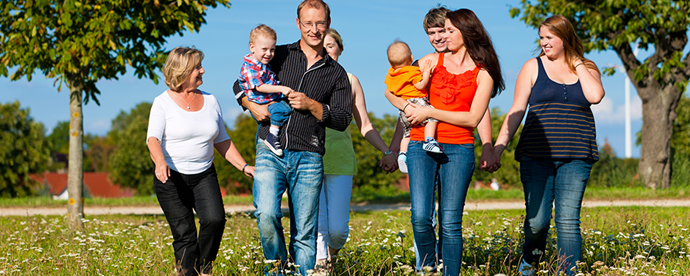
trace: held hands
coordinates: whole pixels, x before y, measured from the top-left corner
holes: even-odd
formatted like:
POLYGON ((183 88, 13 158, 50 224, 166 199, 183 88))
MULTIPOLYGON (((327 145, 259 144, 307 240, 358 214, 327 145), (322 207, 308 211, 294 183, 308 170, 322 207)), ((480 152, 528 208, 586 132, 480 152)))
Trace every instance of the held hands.
POLYGON ((155 177, 163 183, 166 183, 170 176, 170 170, 167 164, 168 163, 163 162, 163 164, 156 164, 155 167, 155 177))
POLYGON ((382 157, 380 161, 380 167, 388 174, 396 171, 398 167, 397 162, 397 155, 393 153, 394 154, 389 154, 382 157))
POLYGON ((284 86, 280 89, 280 91, 283 95, 287 97, 289 96, 291 92, 293 92, 295 91, 290 88, 291 87, 284 86))

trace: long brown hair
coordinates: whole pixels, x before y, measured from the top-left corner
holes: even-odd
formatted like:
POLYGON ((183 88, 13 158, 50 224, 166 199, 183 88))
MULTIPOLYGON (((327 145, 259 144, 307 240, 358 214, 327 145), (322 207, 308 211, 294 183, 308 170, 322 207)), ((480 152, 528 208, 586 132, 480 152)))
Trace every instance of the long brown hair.
POLYGON ((481 22, 477 17, 474 12, 468 9, 460 9, 446 14, 447 17, 454 26, 460 30, 465 45, 470 56, 475 63, 482 66, 489 74, 492 78, 494 83, 491 97, 494 97, 506 88, 502 75, 499 62, 490 37, 481 22))
MULTIPOLYGON (((582 42, 576 34, 570 21, 562 15, 553 15, 540 23, 538 30, 545 26, 549 31, 558 37, 563 41, 563 45, 565 52, 565 59, 572 72, 575 73, 576 69, 573 63, 569 62, 574 58, 578 58, 583 61, 587 68, 595 70, 600 73, 600 72, 595 63, 589 60, 584 57, 584 50, 582 42)), ((541 54, 540 52, 539 57, 546 55, 540 44, 541 54)))

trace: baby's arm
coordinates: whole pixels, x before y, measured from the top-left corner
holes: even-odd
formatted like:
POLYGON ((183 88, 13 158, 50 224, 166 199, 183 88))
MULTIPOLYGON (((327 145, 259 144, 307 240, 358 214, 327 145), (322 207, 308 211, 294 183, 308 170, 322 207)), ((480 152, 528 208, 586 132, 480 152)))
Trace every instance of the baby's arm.
POLYGON ((294 91, 292 89, 286 86, 280 85, 262 84, 262 85, 255 87, 256 91, 264 93, 282 93, 287 96, 292 91, 294 91))
POLYGON ((427 59, 423 61, 420 61, 420 68, 422 72, 422 80, 419 82, 414 84, 415 87, 420 90, 424 89, 427 85, 430 78, 431 71, 433 68, 432 61, 431 59, 427 59))

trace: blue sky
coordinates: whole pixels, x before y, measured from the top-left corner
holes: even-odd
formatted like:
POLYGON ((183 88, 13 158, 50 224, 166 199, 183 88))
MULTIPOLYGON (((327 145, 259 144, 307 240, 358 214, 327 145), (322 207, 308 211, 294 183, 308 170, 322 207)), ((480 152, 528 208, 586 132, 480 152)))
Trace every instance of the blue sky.
MULTIPOLYGON (((383 96, 385 75, 389 66, 385 53, 388 45, 396 39, 408 42, 416 59, 433 51, 422 26, 422 20, 427 11, 437 5, 439 1, 403 0, 364 1, 360 0, 338 1, 327 1, 331 7, 332 27, 338 30, 344 39, 344 51, 339 61, 347 71, 356 75, 363 86, 369 110, 379 116, 398 113, 383 96)), ((185 32, 185 36, 169 38, 166 48, 171 49, 177 46, 194 46, 204 52, 206 56, 203 65, 206 71, 201 89, 215 95, 222 106, 226 122, 230 127, 241 110, 232 97, 231 87, 239 72, 243 57, 248 51, 248 34, 252 28, 261 23, 271 26, 278 33, 278 44, 292 43, 300 38, 295 22, 298 0, 235 0, 230 9, 222 8, 208 10, 207 21, 199 33, 185 32)), ((499 107, 505 114, 512 104, 514 85, 519 71, 524 62, 535 56, 537 31, 528 27, 521 21, 509 17, 510 6, 520 7, 519 0, 487 1, 450 1, 444 4, 450 9, 469 8, 475 12, 491 36, 501 64, 506 83, 506 90, 490 102, 490 107, 499 107)), ((111 121, 121 111, 128 111, 137 104, 146 101, 150 102, 167 88, 162 81, 157 85, 150 80, 135 78, 131 70, 118 80, 108 81, 99 81, 97 85, 101 91, 99 106, 92 102, 84 106, 84 129, 86 133, 104 135, 110 129, 111 121)), ((0 78, 0 87, 5 87, 0 94, 0 102, 5 103, 18 100, 23 108, 30 108, 32 117, 44 124, 48 133, 58 122, 69 120, 69 98, 66 88, 59 94, 51 79, 46 79, 36 72, 31 82, 24 80, 10 82, 8 78, 0 78)), ((602 78, 607 97, 598 105, 593 107, 597 128, 597 139, 601 147, 607 138, 618 156, 624 156, 624 74, 618 73, 614 76, 602 78)), ((622 63, 614 51, 588 53, 587 57, 597 63, 600 68, 622 63)), ((632 92, 632 135, 641 129, 641 102, 633 87, 632 92)), ((632 157, 640 157, 639 147, 633 146, 632 157)), ((639 57, 645 57, 646 53, 642 52, 639 57)))

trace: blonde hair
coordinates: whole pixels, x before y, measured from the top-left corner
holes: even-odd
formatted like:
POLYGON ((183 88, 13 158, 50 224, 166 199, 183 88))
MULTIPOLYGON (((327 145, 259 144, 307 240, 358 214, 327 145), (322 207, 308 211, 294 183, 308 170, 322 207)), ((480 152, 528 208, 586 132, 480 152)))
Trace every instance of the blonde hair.
POLYGON ((344 50, 342 37, 341 36, 335 29, 331 28, 327 31, 327 35, 333 37, 336 42, 341 52, 344 50))
POLYGON ((255 42, 258 37, 262 35, 271 38, 275 41, 277 41, 277 35, 275 31, 271 28, 265 24, 261 24, 251 30, 249 43, 252 44, 255 42))
POLYGON ((200 66, 204 56, 203 52, 193 47, 177 47, 169 52, 168 57, 162 70, 164 75, 166 85, 173 91, 180 91, 182 85, 187 79, 191 73, 196 67, 200 66))
POLYGON ((329 23, 331 19, 330 16, 330 9, 328 5, 324 1, 320 0, 304 0, 298 5, 297 14, 298 18, 300 18, 300 13, 303 8, 306 7, 318 9, 323 9, 326 15, 326 19, 329 23))
MULTIPOLYGON (((584 57, 584 49, 581 41, 575 32, 574 28, 568 19, 561 15, 554 15, 541 22, 538 29, 545 26, 552 33, 558 37, 563 41, 563 45, 565 52, 565 60, 570 61, 574 58, 578 58, 583 61, 584 65, 589 69, 593 69, 600 73, 599 70, 594 62, 584 57)), ((568 62, 569 67, 572 72, 576 74, 576 67, 570 62, 568 62)), ((546 55, 540 45, 539 48, 541 51, 540 56, 546 55)))
POLYGON ((397 40, 395 40, 388 48, 387 53, 388 59, 391 66, 395 68, 411 64, 412 54, 410 49, 407 43, 397 40))

